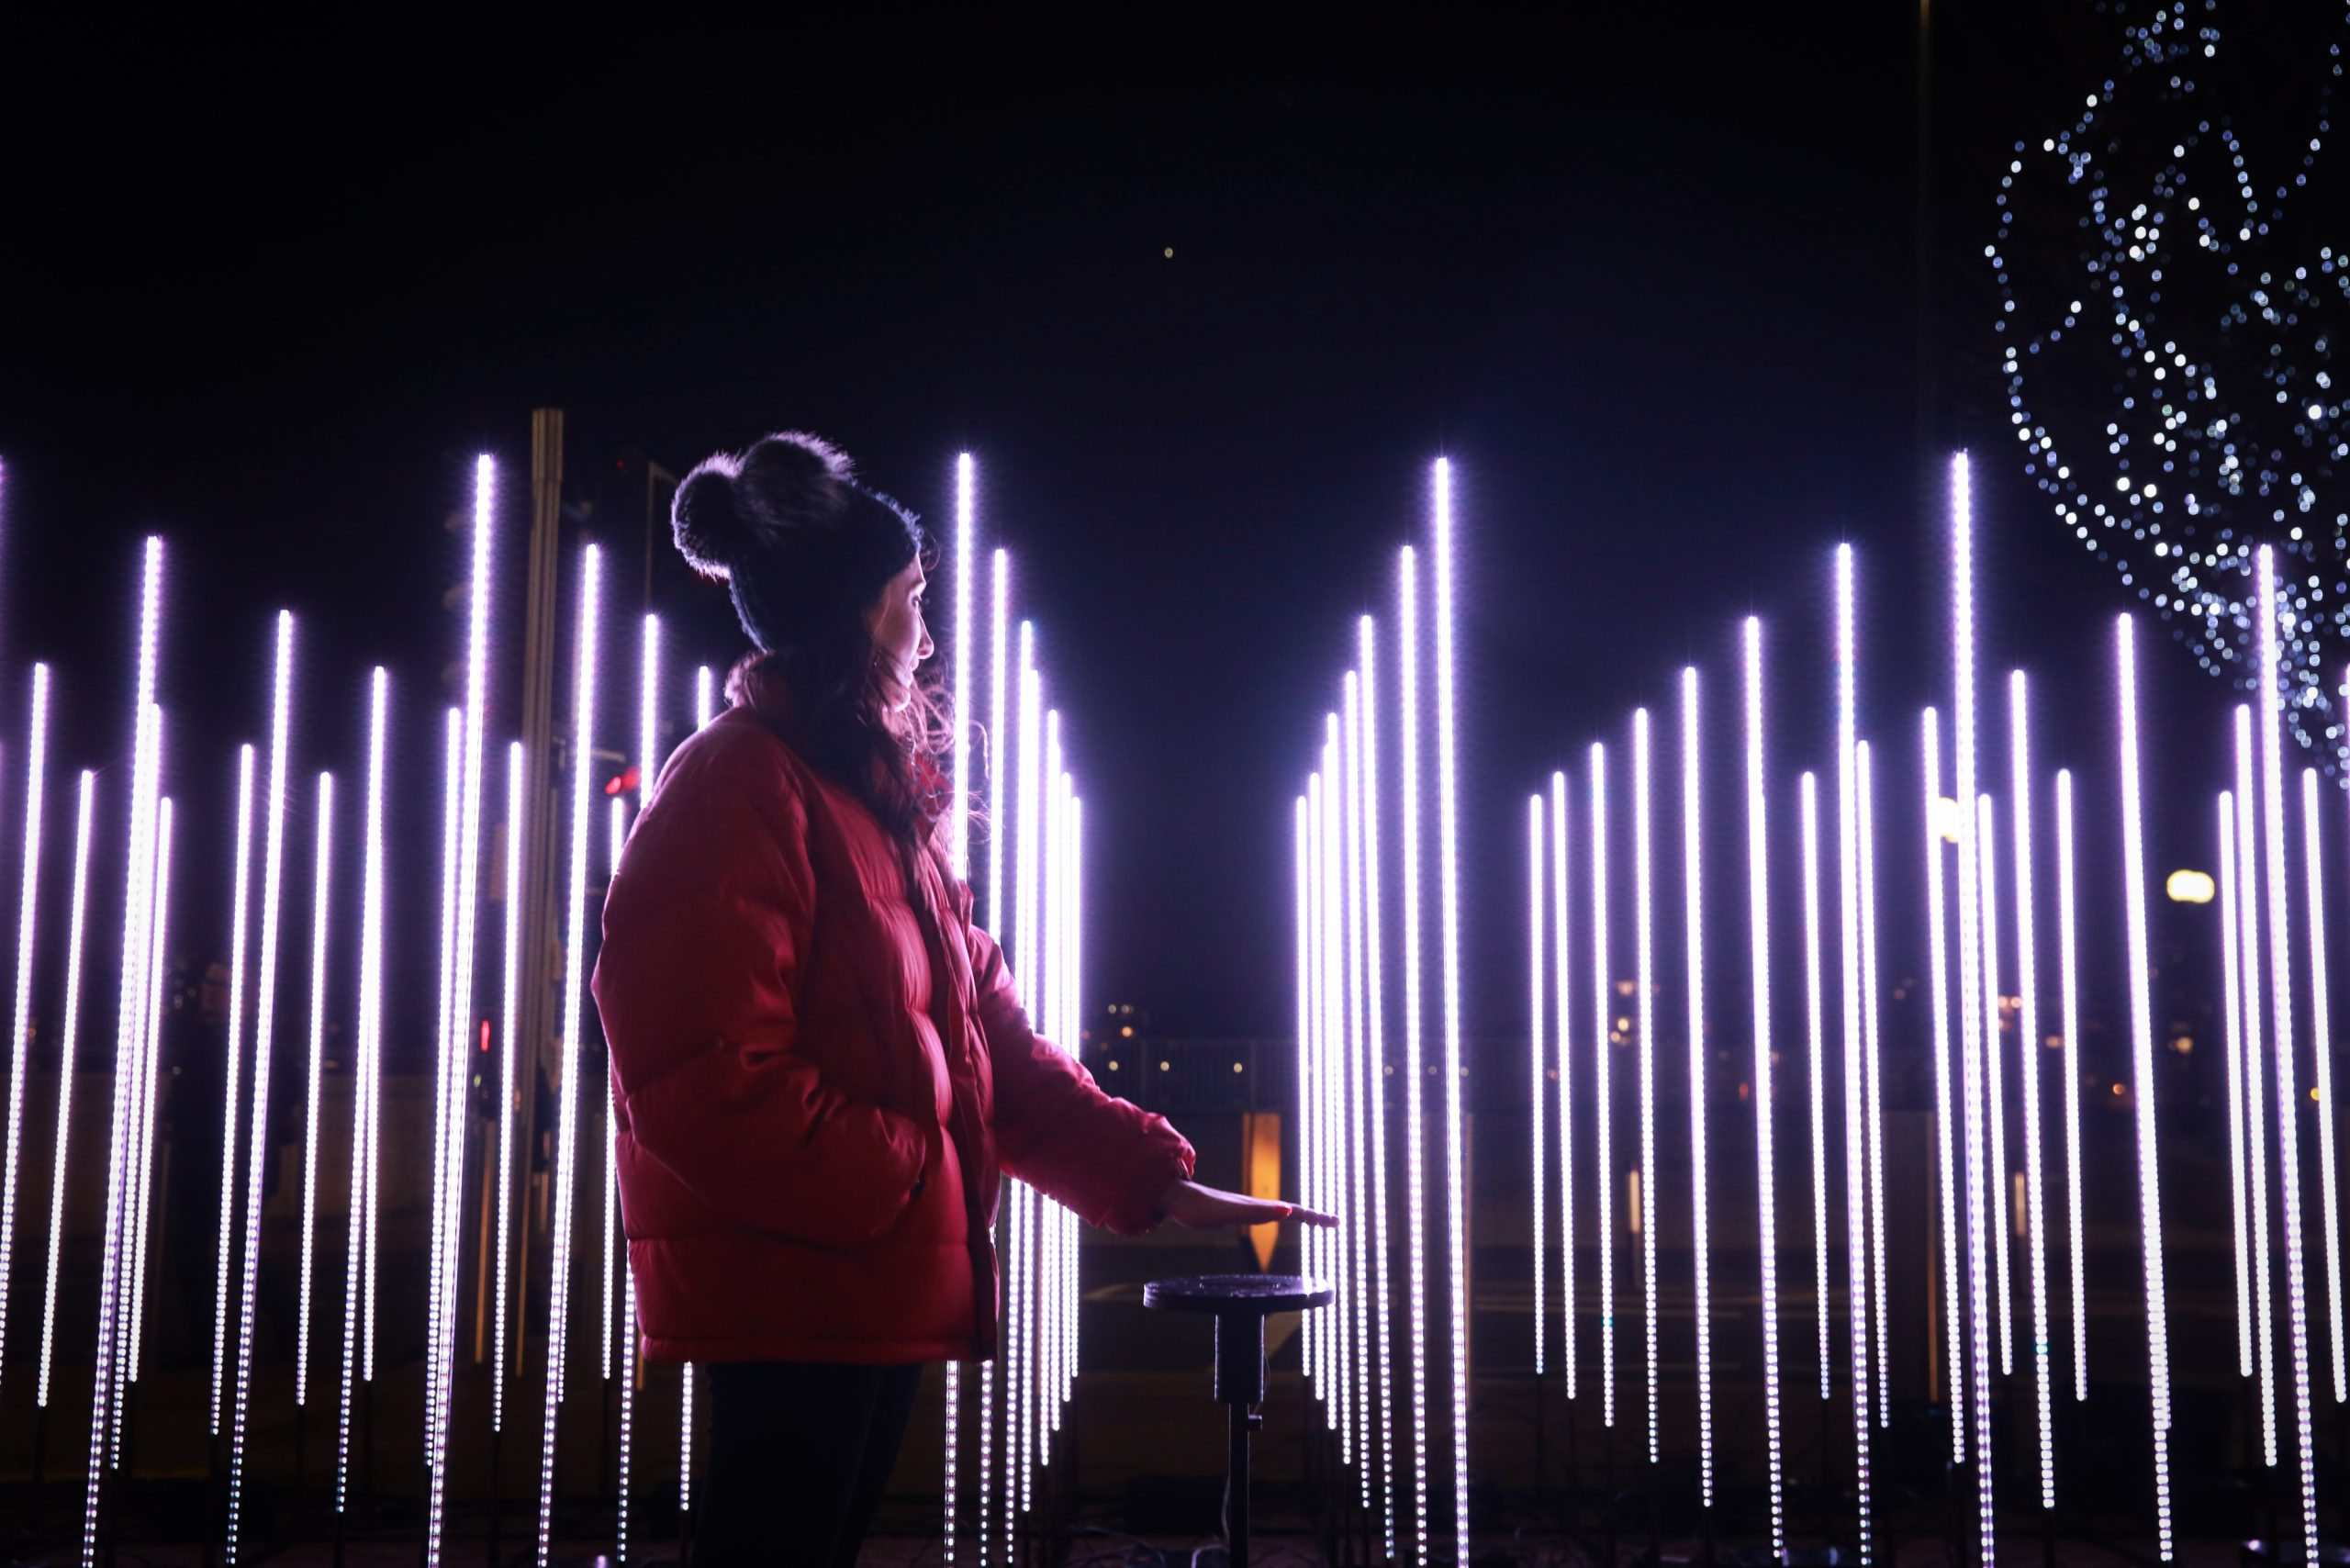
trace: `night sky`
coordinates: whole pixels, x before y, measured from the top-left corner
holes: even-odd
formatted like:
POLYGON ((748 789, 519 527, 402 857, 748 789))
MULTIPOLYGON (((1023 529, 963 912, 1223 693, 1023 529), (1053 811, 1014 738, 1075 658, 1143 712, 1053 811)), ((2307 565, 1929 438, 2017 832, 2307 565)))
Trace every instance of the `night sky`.
MULTIPOLYGON (((1939 454, 1965 443, 1983 455, 1988 638, 2002 660, 2084 673, 2050 727, 2089 746, 2117 583, 2053 526, 2010 451, 1983 261, 1998 162, 2107 68, 2118 23, 2096 8, 1953 6, 1937 15, 1921 158, 1917 15, 1904 7, 1616 8, 1534 29, 1283 39, 1197 23, 1034 36, 895 21, 695 33, 652 7, 548 13, 536 38, 327 22, 263 38, 209 30, 0 36, 0 638, 12 737, 23 661, 51 658, 72 712, 60 761, 119 768, 129 733, 123 655, 140 534, 167 536, 173 591, 162 700, 174 715, 191 819, 221 824, 236 741, 261 738, 269 612, 290 605, 305 627, 300 767, 356 774, 367 665, 395 668, 413 830, 431 842, 461 540, 443 530, 480 449, 502 458, 516 657, 532 408, 567 409, 571 487, 631 609, 643 595, 642 460, 675 470, 778 427, 819 431, 940 526, 957 450, 978 454, 990 532, 1010 547, 1090 814, 1092 996, 1142 1002, 1176 1033, 1279 1034, 1292 1016, 1289 817, 1362 610, 1387 610, 1394 549, 1418 529, 1427 459, 1449 453, 1460 472, 1467 814, 1473 1029, 1513 1023, 1523 794, 1698 662, 1729 708, 1738 618, 1779 616, 1793 745, 1825 721, 1827 551, 1840 538, 1862 549, 1873 706, 1908 757, 1916 706, 1940 690, 1939 454)), ((725 597, 678 567, 664 526, 651 588, 682 666, 740 647, 725 597)), ((2183 731, 2225 695, 2158 633, 2147 656, 2183 731)), ((495 693, 494 734, 514 725, 513 690, 495 693)))

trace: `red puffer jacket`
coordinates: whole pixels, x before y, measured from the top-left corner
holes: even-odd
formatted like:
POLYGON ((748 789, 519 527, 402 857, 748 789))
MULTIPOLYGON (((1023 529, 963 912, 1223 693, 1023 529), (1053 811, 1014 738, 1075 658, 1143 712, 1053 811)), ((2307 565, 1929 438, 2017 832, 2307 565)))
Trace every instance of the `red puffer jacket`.
POLYGON ((1152 1225, 1155 1197, 1192 1168, 1192 1148, 1164 1119, 1102 1092, 1075 1060, 1032 1032, 997 944, 970 922, 970 891, 925 854, 911 902, 900 854, 862 802, 803 762, 769 723, 781 706, 775 686, 753 678, 754 705, 732 708, 676 751, 631 835, 605 905, 603 946, 592 981, 613 1064, 620 1186, 646 1357, 655 1361, 806 1360, 878 1364, 987 1357, 995 1342, 996 1278, 990 1231, 1002 1169, 1033 1184, 1095 1225, 1131 1234, 1152 1225))

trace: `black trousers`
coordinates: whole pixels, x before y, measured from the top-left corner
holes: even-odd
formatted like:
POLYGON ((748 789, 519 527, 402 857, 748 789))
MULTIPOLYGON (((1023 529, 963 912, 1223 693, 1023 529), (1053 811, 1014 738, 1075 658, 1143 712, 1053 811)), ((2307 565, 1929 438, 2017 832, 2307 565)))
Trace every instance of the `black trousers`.
POLYGON ((852 1568, 896 1459, 920 1382, 920 1365, 871 1366, 815 1362, 710 1363, 696 1370, 709 1390, 708 1447, 692 1502, 691 1568, 852 1568))

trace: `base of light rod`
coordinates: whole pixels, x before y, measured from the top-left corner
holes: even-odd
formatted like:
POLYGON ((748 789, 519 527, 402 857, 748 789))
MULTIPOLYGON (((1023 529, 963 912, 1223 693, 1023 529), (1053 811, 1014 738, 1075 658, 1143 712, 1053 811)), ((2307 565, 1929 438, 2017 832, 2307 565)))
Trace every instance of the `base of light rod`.
MULTIPOLYGON (((2309 1561, 2304 1545, 2299 1540, 2266 1540, 2255 1539, 2244 1541, 2240 1547, 2241 1561, 2245 1563, 2276 1564, 2282 1568, 2298 1568, 2309 1561)), ((2322 1568, 2350 1568, 2350 1544, 2321 1539, 2316 1562, 2322 1568)))

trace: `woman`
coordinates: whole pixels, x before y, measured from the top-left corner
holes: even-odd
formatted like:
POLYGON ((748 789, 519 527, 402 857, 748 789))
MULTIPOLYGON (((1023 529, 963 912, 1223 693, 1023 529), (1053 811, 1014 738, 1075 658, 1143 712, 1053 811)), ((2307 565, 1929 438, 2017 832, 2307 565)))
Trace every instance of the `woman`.
POLYGON ((954 721, 926 677, 924 537, 910 513, 855 479, 845 456, 815 437, 784 433, 701 465, 678 489, 672 514, 677 545, 691 566, 726 582, 754 650, 730 679, 731 708, 675 752, 636 824, 608 897, 594 988, 612 1059, 620 1180, 645 1355, 697 1363, 711 1392, 707 1468, 696 1493, 696 1568, 746 1562, 852 1563, 898 1450, 924 1361, 985 1358, 996 1341, 997 1281, 990 1228, 1005 1170, 1102 1226, 1136 1235, 1166 1219, 1198 1227, 1328 1217, 1192 1183, 1192 1148, 1164 1119, 1102 1093, 1074 1059, 1033 1034, 998 944, 971 922, 971 892, 949 874, 936 841, 952 796, 937 760, 954 721))

